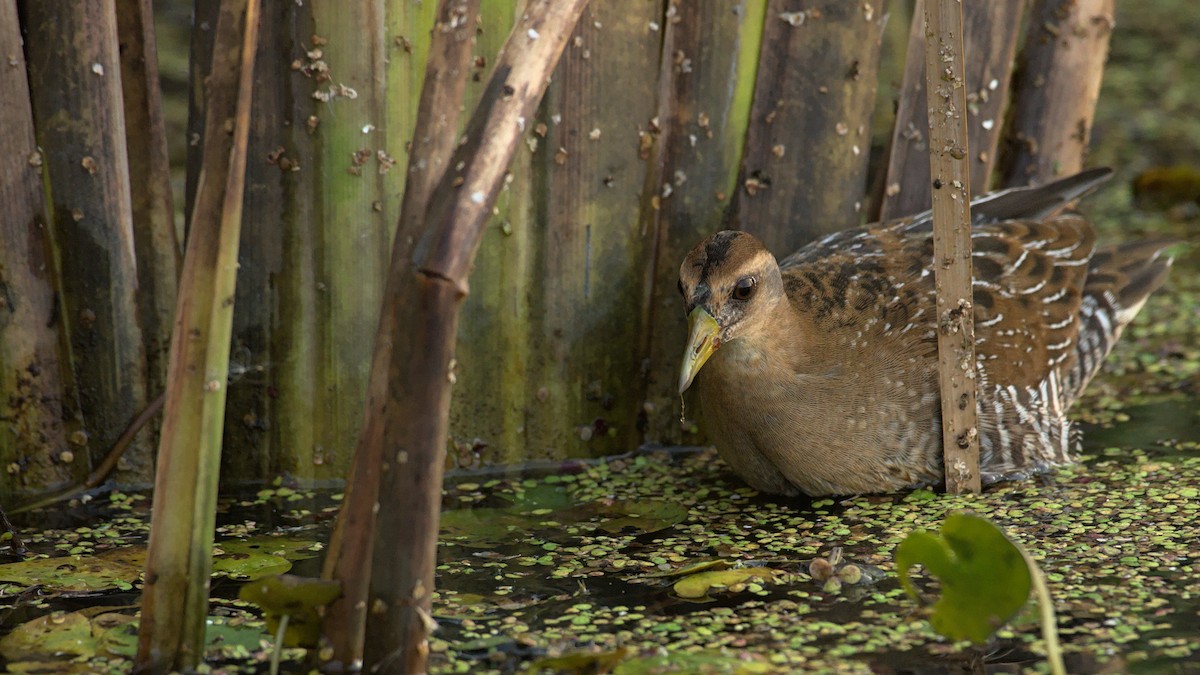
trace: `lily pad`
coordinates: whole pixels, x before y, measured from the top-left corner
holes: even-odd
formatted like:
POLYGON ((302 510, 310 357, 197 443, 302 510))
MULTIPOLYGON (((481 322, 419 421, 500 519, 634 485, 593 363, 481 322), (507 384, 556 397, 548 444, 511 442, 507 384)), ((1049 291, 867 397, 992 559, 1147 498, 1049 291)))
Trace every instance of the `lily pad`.
POLYGON ((531 486, 526 486, 513 497, 511 509, 520 512, 527 512, 547 510, 552 511, 561 511, 577 505, 565 486, 559 484, 542 482, 531 486))
POLYGON ((264 612, 268 630, 275 633, 282 617, 288 615, 289 619, 283 641, 289 646, 315 647, 320 639, 320 610, 338 597, 341 592, 341 586, 338 582, 288 575, 281 575, 258 579, 243 586, 239 594, 240 599, 257 604, 264 612))
MULTIPOLYGON (((97 657, 133 659, 136 653, 138 621, 136 617, 115 612, 54 612, 29 621, 18 626, 0 640, 0 649, 11 672, 96 672, 94 664, 89 664, 86 660, 97 657), (71 669, 72 664, 82 665, 80 670, 71 669)), ((260 624, 233 623, 226 617, 209 617, 206 639, 208 649, 235 650, 247 652, 257 649, 263 636, 260 624)))
POLYGON ((497 509, 493 508, 475 509, 467 508, 446 511, 441 514, 440 525, 440 534, 441 538, 462 546, 489 549, 512 539, 516 533, 526 533, 537 529, 545 516, 529 516, 514 512, 509 509, 497 509))
POLYGON ((91 621, 80 612, 54 612, 22 624, 0 640, 0 651, 9 661, 34 661, 58 659, 90 658, 98 652, 98 641, 92 632, 91 621))
POLYGON ((985 642, 998 628, 1014 616, 1027 601, 1031 587, 1030 572, 1021 550, 992 523, 979 516, 962 512, 948 515, 938 535, 920 529, 908 535, 895 550, 895 561, 902 585, 911 596, 918 597, 909 575, 913 565, 920 564, 941 582, 941 598, 933 605, 930 623, 937 632, 952 640, 969 640, 977 644, 985 642))
POLYGON ((618 500, 604 504, 600 512, 609 515, 610 519, 600 523, 599 528, 609 533, 616 534, 627 528, 633 528, 645 533, 649 533, 662 530, 684 521, 688 514, 687 509, 677 503, 660 500, 618 500))
POLYGON ((581 508, 562 485, 552 484, 538 484, 524 488, 519 492, 506 498, 512 504, 499 508, 465 508, 442 511, 440 519, 440 537, 461 546, 472 548, 492 548, 500 544, 511 542, 516 534, 524 535, 546 529, 545 522, 558 519, 581 508))
POLYGON ((127 590, 140 578, 145 559, 145 547, 130 547, 107 551, 95 556, 74 555, 49 558, 37 558, 0 565, 0 583, 7 582, 6 592, 12 592, 39 585, 48 591, 71 592, 102 592, 116 590, 127 590))
MULTIPOLYGON (((210 616, 206 619, 206 659, 220 659, 239 654, 244 655, 260 649, 264 636, 262 623, 248 622, 239 617, 210 616)), ((131 659, 135 658, 138 642, 138 621, 136 617, 109 613, 97 617, 92 621, 93 631, 99 641, 101 649, 99 653, 131 659)))
POLYGON ((736 591, 743 590, 745 586, 754 582, 773 581, 783 572, 765 567, 750 567, 733 569, 705 571, 690 575, 676 582, 673 587, 676 594, 683 598, 693 599, 704 598, 713 590, 726 590, 736 591))
POLYGON ((213 573, 240 579, 252 580, 285 573, 290 569, 293 561, 316 557, 320 548, 316 541, 297 537, 264 535, 245 539, 234 539, 218 542, 214 548, 213 573))

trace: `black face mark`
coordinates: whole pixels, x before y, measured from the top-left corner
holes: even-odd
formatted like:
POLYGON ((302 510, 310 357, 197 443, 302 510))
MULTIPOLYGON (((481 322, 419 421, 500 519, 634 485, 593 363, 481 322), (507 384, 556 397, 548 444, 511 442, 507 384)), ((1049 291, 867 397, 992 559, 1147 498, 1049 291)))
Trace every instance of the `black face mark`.
POLYGON ((745 234, 739 231, 724 231, 718 233, 712 237, 705 247, 705 256, 704 267, 706 272, 723 264, 728 257, 733 241, 745 234))
POLYGON ((711 292, 706 283, 700 282, 693 291, 693 296, 689 298, 683 289, 681 284, 681 290, 685 304, 686 312, 689 313, 698 305, 707 306, 711 298, 711 292))

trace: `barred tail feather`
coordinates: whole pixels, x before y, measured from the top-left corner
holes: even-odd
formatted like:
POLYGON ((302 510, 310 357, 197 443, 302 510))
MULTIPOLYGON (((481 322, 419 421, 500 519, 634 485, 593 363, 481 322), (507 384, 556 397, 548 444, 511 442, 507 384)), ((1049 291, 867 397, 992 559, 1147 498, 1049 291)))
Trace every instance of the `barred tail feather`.
POLYGON ((1068 405, 1077 398, 1095 374, 1126 326, 1131 322, 1151 294, 1164 283, 1173 259, 1163 254, 1165 248, 1178 242, 1160 239, 1130 242, 1097 250, 1090 260, 1079 313, 1081 320, 1074 367, 1065 375, 1063 386, 1068 405))

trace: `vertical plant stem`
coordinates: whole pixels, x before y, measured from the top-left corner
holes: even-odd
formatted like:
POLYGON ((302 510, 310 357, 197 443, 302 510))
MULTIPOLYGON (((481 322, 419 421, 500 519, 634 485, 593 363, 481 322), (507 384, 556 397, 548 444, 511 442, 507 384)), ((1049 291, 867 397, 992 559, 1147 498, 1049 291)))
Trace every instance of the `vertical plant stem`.
POLYGON ((137 187, 131 190, 133 235, 137 264, 138 285, 137 300, 147 362, 147 390, 156 393, 164 387, 171 327, 173 322, 181 254, 175 226, 168 150, 157 59, 152 0, 116 0, 125 123, 134 132, 126 134, 130 184, 137 187))
POLYGON ((1006 147, 1001 170, 1005 187, 1044 182, 1080 171, 1087 148, 1114 21, 1115 0, 1036 0, 1031 9, 1030 27, 1018 59, 1020 78, 1015 89, 1006 147))
MULTIPOLYGON (((971 150, 971 193, 982 194, 988 190, 1006 107, 1020 22, 1027 0, 994 0, 986 3, 968 3, 964 5, 965 85, 968 93, 967 124, 969 146, 971 150)), ((897 114, 889 146, 885 179, 880 184, 879 204, 869 220, 886 221, 927 210, 931 203, 929 173, 929 120, 926 102, 924 0, 917 0, 908 45, 903 85, 897 105, 897 114)))
POLYGON ((782 257, 821 235, 858 224, 864 202, 872 120, 882 37, 886 16, 884 0, 863 2, 768 0, 753 104, 738 181, 730 211, 732 224, 761 238, 768 248, 782 257))
POLYGON ((0 466, 20 468, 0 473, 0 501, 23 492, 31 496, 61 487, 86 474, 87 461, 64 461, 68 435, 63 423, 65 387, 62 368, 69 361, 56 333, 60 325, 55 300, 53 265, 41 173, 43 158, 36 144, 16 0, 0 0, 0 52, 13 62, 0 67, 0 88, 8 98, 0 108, 0 201, 5 212, 0 218, 0 415, 6 429, 0 435, 0 466))
POLYGON ((487 221, 521 137, 520 119, 530 119, 544 92, 555 64, 587 1, 537 0, 531 2, 509 37, 462 143, 430 199, 425 234, 414 246, 412 264, 393 265, 386 302, 397 307, 390 326, 381 324, 377 347, 388 351, 386 370, 374 370, 373 378, 386 377, 386 384, 372 382, 364 428, 356 454, 376 463, 381 484, 372 568, 371 619, 367 625, 366 664, 380 672, 424 672, 432 623, 430 611, 454 347, 459 307, 467 292, 467 278, 487 221))
POLYGON ((190 586, 186 604, 185 646, 190 646, 190 653, 202 656, 207 615, 209 581, 211 574, 211 552, 214 533, 222 435, 225 415, 225 392, 228 380, 229 350, 236 285, 246 166, 254 81, 253 75, 257 44, 259 17, 259 0, 245 0, 240 65, 238 76, 232 147, 220 216, 212 290, 209 295, 209 342, 204 352, 205 389, 214 395, 205 397, 201 420, 203 435, 197 475, 198 491, 194 510, 189 575, 190 586))
POLYGON ((25 546, 17 531, 12 525, 8 518, 6 513, 0 504, 0 542, 4 542, 7 534, 7 544, 11 552, 17 556, 23 556, 27 551, 25 546))
MULTIPOLYGON (((289 424, 306 427, 314 442, 310 446, 294 449, 299 461, 305 473, 320 471, 311 455, 340 449, 343 455, 357 441, 370 373, 368 367, 386 281, 394 224, 385 217, 385 212, 397 213, 394 194, 385 188, 392 170, 380 162, 402 159, 403 140, 389 148, 385 86, 387 50, 385 46, 386 8, 397 3, 380 0, 357 0, 347 3, 329 0, 310 3, 317 36, 301 36, 316 43, 304 48, 318 50, 329 69, 326 82, 313 77, 312 115, 320 123, 313 135, 316 162, 315 197, 312 215, 318 250, 314 254, 314 286, 301 290, 315 296, 316 335, 312 336, 316 354, 316 383, 308 400, 289 399, 302 408, 286 410, 289 424)), ((279 354, 283 362, 308 358, 309 354, 279 354)), ((316 475, 328 475, 327 467, 316 475)))
POLYGON ((972 250, 970 216, 969 164, 966 122, 966 100, 963 73, 962 5, 958 0, 926 0, 925 9, 927 103, 930 120, 930 158, 933 216, 934 261, 938 319, 938 359, 941 399, 944 468, 948 493, 978 492, 981 487, 977 417, 972 286, 972 250))
POLYGON ((298 386, 298 378, 319 378, 311 364, 320 356, 317 350, 304 348, 318 330, 302 321, 309 306, 292 294, 317 295, 317 283, 310 277, 303 283, 310 262, 320 255, 319 247, 306 243, 284 248, 314 226, 310 208, 318 196, 311 183, 321 169, 309 151, 314 141, 304 120, 316 102, 311 99, 310 80, 291 67, 299 52, 297 37, 307 40, 312 35, 311 3, 275 2, 262 4, 254 78, 260 84, 254 92, 240 242, 238 278, 230 349, 229 386, 226 394, 222 473, 248 479, 269 478, 285 473, 301 481, 325 477, 316 473, 326 466, 318 454, 306 454, 315 446, 298 425, 279 416, 281 406, 298 401, 307 414, 296 415, 312 422, 313 388, 298 386))
POLYGON ((663 21, 661 2, 631 4, 625 0, 592 0, 570 38, 540 106, 528 120, 498 205, 489 219, 471 275, 471 292, 460 315, 455 392, 451 412, 451 465, 471 467, 484 462, 507 463, 552 452, 557 456, 600 456, 625 452, 642 441, 636 420, 644 402, 643 355, 636 349, 611 348, 645 332, 641 310, 646 268, 654 247, 653 231, 639 221, 639 190, 647 170, 641 143, 655 136, 656 80, 645 75, 658 68, 662 34, 673 26, 663 21), (598 315, 621 319, 599 322, 587 319, 598 315), (658 31, 647 26, 664 22, 658 31))
POLYGON ((195 668, 203 657, 215 512, 238 249, 258 21, 259 0, 223 0, 217 22, 212 73, 208 85, 205 148, 171 346, 168 384, 155 489, 137 661, 139 669, 150 672, 195 668), (226 133, 226 122, 233 119, 233 134, 226 133))
POLYGON ((654 251, 648 265, 642 310, 642 352, 649 366, 645 399, 646 439, 652 443, 687 445, 699 443, 694 422, 680 423, 677 371, 687 324, 676 287, 681 259, 699 240, 722 228, 734 193, 755 94, 756 77, 767 15, 765 2, 749 0, 738 3, 734 12, 723 5, 672 0, 662 29, 663 42, 657 80, 657 117, 661 129, 650 149, 641 202, 641 228, 654 236, 654 251), (691 61, 689 70, 675 60, 676 53, 691 61))
POLYGON ((272 675, 278 675, 280 666, 282 652, 284 647, 284 642, 290 618, 290 614, 283 614, 280 618, 275 637, 275 642, 272 649, 269 674, 272 675))
POLYGON ((200 179, 202 175, 201 166, 203 160, 207 119, 207 80, 212 71, 214 51, 215 29, 220 12, 222 0, 194 0, 192 11, 192 26, 189 43, 189 111, 186 130, 188 142, 186 162, 187 166, 184 195, 184 224, 183 233, 185 243, 190 230, 200 179))
MULTIPOLYGON (((71 347, 71 365, 81 410, 66 410, 68 419, 78 414, 84 428, 70 434, 74 459, 86 466, 90 460, 99 461, 127 423, 146 403, 145 346, 138 320, 138 284, 115 5, 108 2, 24 2, 30 79, 37 140, 46 172, 52 233, 60 272, 58 283, 62 323, 71 347)), ((120 472, 127 481, 146 481, 152 474, 152 444, 137 444, 120 472)))
MULTIPOLYGON (((476 21, 479 14, 479 0, 440 0, 436 13, 407 169, 407 181, 392 253, 391 270, 385 295, 392 299, 399 277, 396 270, 409 269, 413 243, 422 230, 429 199, 449 163, 457 138, 458 114, 464 94, 476 21)), ((326 614, 325 633, 333 646, 333 660, 348 665, 362 662, 367 603, 369 598, 382 451, 377 438, 368 445, 361 439, 352 465, 346 493, 327 555, 323 577, 341 580, 343 593, 326 614)), ((385 372, 391 358, 391 334, 400 308, 396 302, 385 302, 382 307, 372 373, 385 372)), ((388 397, 386 377, 372 377, 367 402, 382 401, 388 397)))

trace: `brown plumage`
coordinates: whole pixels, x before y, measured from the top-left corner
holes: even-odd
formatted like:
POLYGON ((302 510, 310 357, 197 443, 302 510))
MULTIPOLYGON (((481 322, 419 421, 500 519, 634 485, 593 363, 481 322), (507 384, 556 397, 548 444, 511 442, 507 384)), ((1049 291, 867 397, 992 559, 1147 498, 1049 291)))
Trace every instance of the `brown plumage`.
MULTIPOLYGON (((929 213, 902 220, 839 232, 805 247, 778 263, 756 238, 743 232, 721 231, 697 245, 681 265, 680 285, 691 321, 691 334, 681 374, 680 392, 695 383, 699 390, 702 426, 729 465, 751 485, 768 493, 821 495, 883 492, 942 481, 940 408, 936 368, 936 320, 929 213)), ((1100 168, 1046 185, 991 194, 973 203, 974 295, 981 464, 985 482, 1070 461, 1070 426, 1065 414, 1149 295, 1164 282, 1171 260, 1161 254, 1168 241, 1146 241, 1096 248, 1094 227, 1078 214, 1053 215, 1110 175, 1100 168)))

